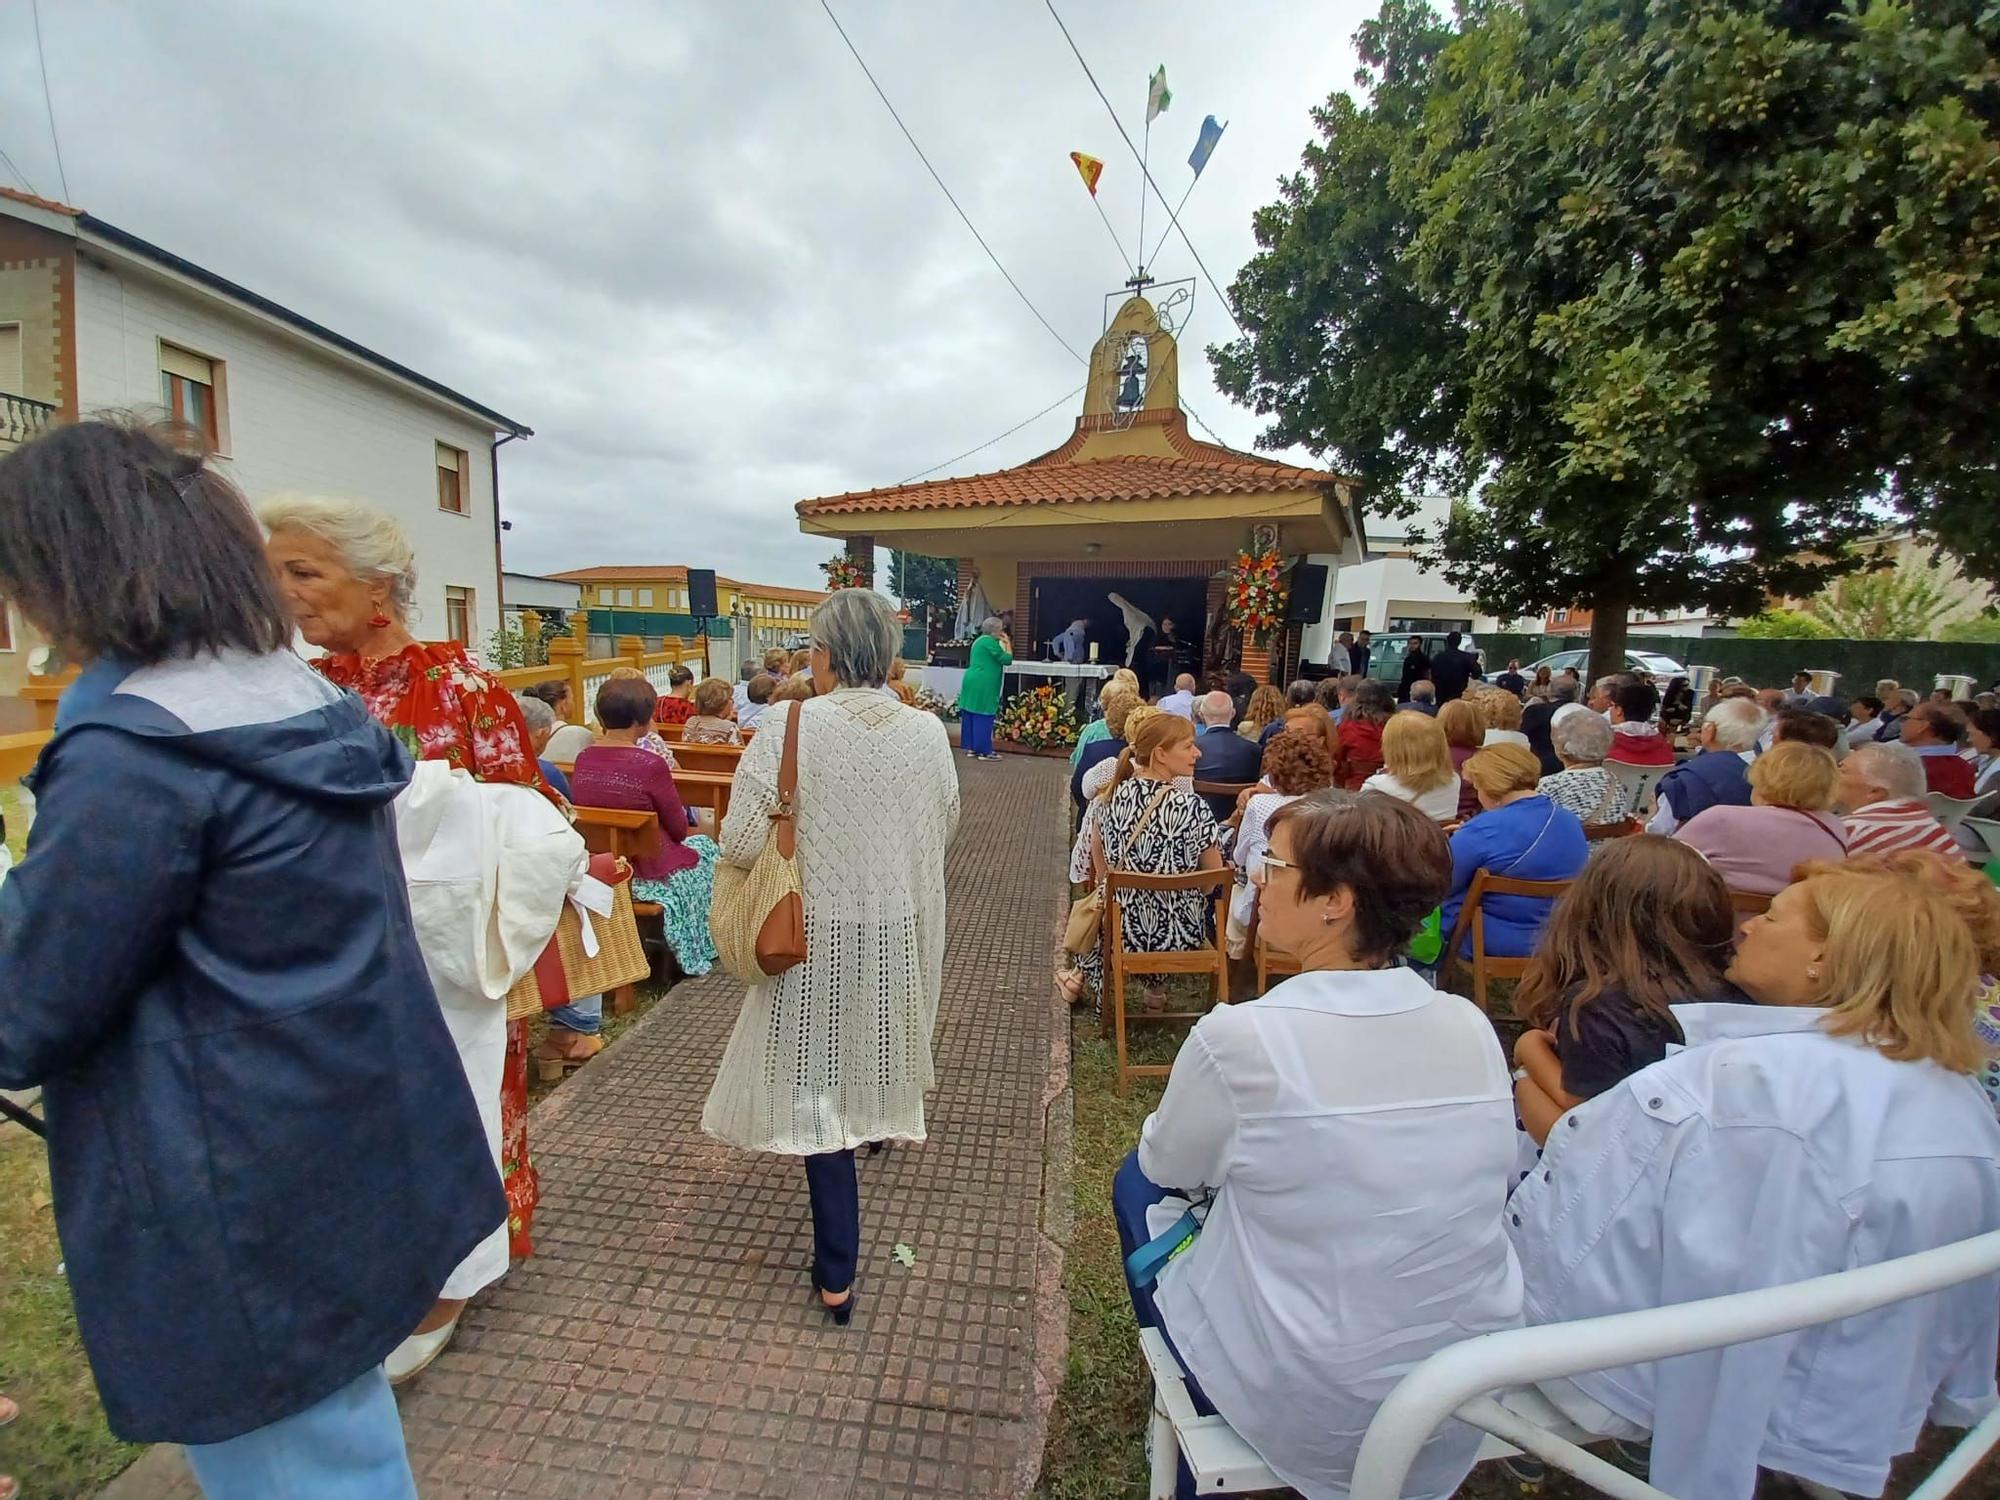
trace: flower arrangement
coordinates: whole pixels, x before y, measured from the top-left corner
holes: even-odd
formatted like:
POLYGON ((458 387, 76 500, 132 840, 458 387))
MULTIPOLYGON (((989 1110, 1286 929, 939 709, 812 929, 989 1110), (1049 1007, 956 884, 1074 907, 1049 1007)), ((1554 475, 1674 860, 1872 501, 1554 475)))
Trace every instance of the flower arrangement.
POLYGON ((1075 744, 1080 731, 1075 714, 1065 694, 1057 685, 1051 683, 1018 693, 1003 706, 994 727, 995 738, 1010 741, 1032 749, 1069 748, 1075 744))
POLYGON ((1275 548, 1257 553, 1239 551, 1226 585, 1225 599, 1228 622, 1256 644, 1266 644, 1283 621, 1288 592, 1283 582, 1281 558, 1275 548))
POLYGON ((957 698, 946 698, 928 688, 918 688, 914 707, 933 714, 946 723, 957 722, 961 716, 957 698))
POLYGON ((820 565, 830 591, 854 588, 872 588, 872 579, 856 560, 843 553, 820 565))

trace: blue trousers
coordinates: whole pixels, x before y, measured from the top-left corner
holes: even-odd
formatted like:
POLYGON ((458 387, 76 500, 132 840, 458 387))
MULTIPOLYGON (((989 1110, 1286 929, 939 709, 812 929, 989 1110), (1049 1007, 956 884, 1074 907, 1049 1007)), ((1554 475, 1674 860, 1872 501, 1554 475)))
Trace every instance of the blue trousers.
POLYGON ((298 1413, 224 1442, 185 1447, 188 1463, 207 1500, 418 1500, 407 1456, 401 1418, 382 1367, 378 1366, 347 1386, 298 1413))
MULTIPOLYGON (((1133 1252, 1153 1238, 1146 1225, 1146 1210, 1170 1194, 1169 1190, 1152 1183, 1140 1169, 1135 1149, 1125 1157, 1113 1179, 1112 1204, 1123 1258, 1128 1260, 1133 1252)), ((1127 1284, 1138 1326, 1158 1329, 1175 1356, 1186 1367, 1160 1317, 1151 1286, 1141 1288, 1133 1284, 1128 1273, 1127 1284)), ((1177 1460, 1177 1500, 1194 1500, 1196 1493, 1192 1473, 1184 1459, 1177 1460)), ((1185 1384, 1198 1414, 1211 1415, 1216 1410, 1190 1372, 1185 1384)))
POLYGON ((580 998, 566 1005, 547 1011, 547 1022, 553 1026, 560 1026, 583 1035, 596 1035, 601 1031, 603 995, 599 994, 580 998))
POLYGON ((837 1293, 852 1287, 859 1250, 859 1206, 854 1154, 852 1149, 805 1156, 804 1161, 814 1224, 814 1274, 819 1287, 837 1293))
POLYGON ((969 753, 987 755, 993 754, 992 733, 996 716, 991 714, 977 714, 970 712, 961 712, 961 746, 969 753))

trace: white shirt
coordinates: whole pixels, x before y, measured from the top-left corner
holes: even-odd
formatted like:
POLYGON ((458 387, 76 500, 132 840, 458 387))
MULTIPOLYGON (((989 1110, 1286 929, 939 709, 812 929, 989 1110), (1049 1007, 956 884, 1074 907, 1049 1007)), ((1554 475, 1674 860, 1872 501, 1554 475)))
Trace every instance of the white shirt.
POLYGON ((1265 855, 1269 848, 1268 824, 1271 818, 1280 808, 1297 799, 1295 795, 1264 791, 1251 796, 1245 805, 1230 856, 1239 877, 1232 890, 1230 920, 1235 933, 1246 939, 1250 921, 1256 910, 1258 894, 1256 878, 1262 873, 1265 855))
MULTIPOLYGON (((1871 1048, 1824 1034, 1822 1010, 1742 1005, 1675 1006, 1690 1045, 1566 1114, 1510 1205, 1511 1232, 1526 1279, 1529 1322, 1563 1321, 1765 1288, 1883 1261, 2000 1228, 2000 1126, 1977 1083, 1927 1063, 1893 1062, 1871 1048)), ((2000 1336, 2000 1275, 1824 1327, 1651 1364, 1573 1377, 1584 1394, 1653 1435, 1651 1483, 1672 1494, 1727 1500, 1751 1497, 1759 1464, 1854 1493, 1880 1494, 1890 1459, 1914 1445, 1925 1419, 1970 1426, 1995 1405, 1995 1339, 2000 1336)))
POLYGON ((1845 741, 1850 748, 1874 741, 1879 737, 1882 727, 1881 715, 1876 718, 1849 726, 1845 731, 1845 741))
POLYGON ((1481 748, 1499 745, 1512 745, 1524 749, 1532 749, 1531 743, 1526 735, 1519 731, 1496 728, 1490 728, 1485 731, 1481 748))
POLYGON ((748 691, 748 682, 746 680, 735 683, 732 688, 732 695, 739 723, 743 714, 751 707, 748 691))
MULTIPOLYGON (((1519 1323, 1521 1280, 1501 1217, 1516 1155, 1510 1073, 1489 1021, 1467 1000, 1435 991, 1410 969, 1307 973, 1280 984, 1260 999, 1210 1011, 1184 1042, 1160 1105, 1143 1126, 1138 1164, 1152 1182, 1175 1189, 1217 1189, 1198 1243, 1162 1270, 1156 1296, 1166 1327, 1189 1369, 1221 1412, 1284 1481, 1312 1497, 1346 1496, 1360 1440, 1377 1407, 1404 1373, 1439 1347, 1519 1323)), ((1480 1438, 1471 1428, 1448 1423, 1423 1448, 1406 1495, 1448 1496, 1469 1470, 1480 1438)))
POLYGON ((1179 715, 1193 722, 1194 715, 1194 693, 1187 691, 1178 691, 1162 697, 1157 706, 1160 711, 1179 715))
POLYGON ((1459 777, 1455 775, 1443 785, 1420 793, 1414 792, 1396 777, 1385 770, 1373 774, 1365 780, 1361 789, 1365 792, 1379 792, 1411 804, 1426 816, 1441 823, 1456 820, 1461 790, 1459 777))

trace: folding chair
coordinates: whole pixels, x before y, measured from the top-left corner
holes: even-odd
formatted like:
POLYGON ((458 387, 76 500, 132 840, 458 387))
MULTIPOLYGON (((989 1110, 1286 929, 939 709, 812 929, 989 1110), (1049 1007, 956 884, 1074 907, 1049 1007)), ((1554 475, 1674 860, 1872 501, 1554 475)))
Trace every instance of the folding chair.
POLYGON ((1586 840, 1590 842, 1627 837, 1639 834, 1644 826, 1635 819, 1627 819, 1609 823, 1585 823, 1584 830, 1586 840))
POLYGON ((1442 975, 1465 961, 1460 950, 1469 927, 1471 952, 1470 961, 1474 1002, 1490 1014, 1488 984, 1495 980, 1517 980, 1524 976, 1531 959, 1490 956, 1485 953, 1482 911, 1484 898, 1494 895, 1515 895, 1553 899, 1559 897, 1572 882, 1532 880, 1496 875, 1483 869, 1476 874, 1455 923, 1444 955, 1442 975))
MULTIPOLYGON (((609 853, 631 862, 658 851, 663 835, 655 813, 634 810, 575 806, 575 825, 590 853, 609 853)), ((636 986, 626 985, 607 996, 614 1014, 627 1014, 636 1006, 636 986)), ((663 909, 658 903, 633 900, 634 918, 657 921, 663 917, 663 909)))
MULTIPOLYGON (((1214 870, 1199 870, 1183 875, 1150 875, 1113 870, 1107 873, 1105 900, 1100 929, 1103 957, 1104 988, 1109 991, 1110 1007, 1100 1006, 1103 1024, 1115 1039, 1119 1095, 1127 1094, 1132 1077, 1167 1076, 1172 1069, 1165 1065, 1132 1065, 1128 1060, 1126 985, 1127 975, 1208 974, 1214 979, 1214 1004, 1228 1003, 1228 959, 1225 942, 1228 903, 1234 873, 1226 867, 1214 870), (1198 949, 1153 953, 1126 952, 1122 941, 1121 891, 1182 891, 1213 889, 1212 932, 1210 942, 1198 949)), ((1148 1021, 1197 1021, 1205 1010, 1144 1014, 1139 1018, 1148 1021)))
POLYGON ((1657 784, 1674 766, 1634 766, 1606 760, 1603 767, 1628 792, 1628 802, 1635 816, 1642 819, 1652 812, 1657 784))
POLYGON ((1981 796, 1965 799, 1954 799, 1932 791, 1926 795, 1925 800, 1933 814, 1944 828, 1956 837, 1969 814, 1987 798, 1981 796))
POLYGON ((1273 977, 1285 977, 1302 973, 1302 968, 1298 960, 1287 952, 1272 947, 1259 933, 1254 940, 1258 990, 1260 995, 1268 991, 1273 977))

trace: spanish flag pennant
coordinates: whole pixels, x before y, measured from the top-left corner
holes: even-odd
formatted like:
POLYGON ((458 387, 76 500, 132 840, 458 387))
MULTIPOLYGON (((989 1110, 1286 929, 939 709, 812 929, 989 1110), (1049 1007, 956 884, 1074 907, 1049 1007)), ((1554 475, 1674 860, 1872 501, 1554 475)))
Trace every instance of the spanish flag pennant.
POLYGON ((1103 168, 1103 162, 1099 159, 1084 153, 1072 151, 1070 157, 1090 194, 1095 197, 1099 181, 1103 168))

